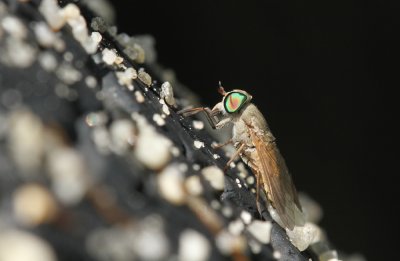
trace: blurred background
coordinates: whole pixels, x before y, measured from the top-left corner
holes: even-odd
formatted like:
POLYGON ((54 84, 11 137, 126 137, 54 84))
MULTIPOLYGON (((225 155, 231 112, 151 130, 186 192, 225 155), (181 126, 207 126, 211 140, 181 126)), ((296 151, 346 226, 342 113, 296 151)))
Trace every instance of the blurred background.
POLYGON ((396 125, 395 96, 391 90, 398 87, 397 69, 399 49, 397 39, 399 21, 398 12, 390 2, 376 1, 296 1, 289 2, 277 1, 208 1, 161 1, 156 4, 149 1, 114 1, 119 31, 131 34, 152 34, 155 38, 160 63, 175 70, 178 79, 201 96, 205 105, 212 106, 221 99, 216 90, 220 79, 227 90, 235 88, 244 89, 253 95, 254 101, 265 115, 275 136, 299 190, 305 192, 320 203, 324 211, 322 223, 335 247, 348 253, 359 252, 364 254, 368 260, 394 260, 395 234, 397 217, 393 214, 398 210, 396 177, 397 173, 394 141, 395 137, 394 125, 396 125))

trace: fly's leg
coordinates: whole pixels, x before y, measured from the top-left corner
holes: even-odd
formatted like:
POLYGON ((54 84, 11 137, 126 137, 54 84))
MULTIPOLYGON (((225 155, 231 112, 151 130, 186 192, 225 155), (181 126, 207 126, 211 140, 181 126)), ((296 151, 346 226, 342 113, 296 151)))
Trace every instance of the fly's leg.
POLYGON ((199 108, 194 108, 184 109, 177 112, 179 114, 180 114, 185 117, 190 116, 196 114, 200 112, 204 112, 206 116, 206 118, 210 125, 213 129, 217 129, 218 128, 217 125, 219 123, 215 116, 215 112, 213 112, 210 108, 206 107, 197 107, 199 108))
POLYGON ((215 144, 215 145, 213 144, 211 145, 213 149, 218 149, 223 147, 229 144, 232 144, 233 142, 232 138, 231 140, 230 138, 229 140, 221 144, 215 144))
POLYGON ((245 148, 245 144, 241 144, 239 148, 236 151, 229 161, 227 163, 225 167, 224 168, 224 172, 226 172, 229 167, 229 166, 241 153, 244 149, 245 148))

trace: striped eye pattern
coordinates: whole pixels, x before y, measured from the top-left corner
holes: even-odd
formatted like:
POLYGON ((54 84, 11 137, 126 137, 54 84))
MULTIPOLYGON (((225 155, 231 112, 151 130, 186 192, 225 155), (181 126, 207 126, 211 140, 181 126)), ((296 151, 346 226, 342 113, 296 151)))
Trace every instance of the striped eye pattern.
POLYGON ((227 94, 224 100, 224 104, 225 110, 229 113, 233 113, 238 111, 245 103, 248 98, 245 94, 238 92, 232 92, 228 94, 227 94))

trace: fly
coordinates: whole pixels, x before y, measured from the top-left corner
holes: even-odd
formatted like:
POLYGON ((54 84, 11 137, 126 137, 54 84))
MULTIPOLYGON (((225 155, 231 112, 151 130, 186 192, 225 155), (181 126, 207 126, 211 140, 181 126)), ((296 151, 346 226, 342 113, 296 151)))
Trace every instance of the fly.
POLYGON ((234 90, 226 92, 220 83, 219 92, 223 97, 222 101, 218 103, 211 109, 207 107, 192 108, 181 110, 179 113, 185 116, 193 115, 199 112, 204 112, 210 125, 215 129, 221 129, 229 123, 233 123, 233 134, 231 139, 224 143, 214 146, 214 148, 219 148, 232 143, 236 149, 236 151, 227 164, 225 169, 239 156, 252 170, 256 178, 256 190, 257 204, 259 200, 260 189, 265 193, 270 204, 276 211, 280 219, 283 226, 291 230, 296 226, 300 226, 304 225, 304 220, 302 210, 295 187, 285 162, 277 147, 275 138, 271 132, 265 119, 262 114, 255 105, 251 101, 253 96, 242 90, 234 90))

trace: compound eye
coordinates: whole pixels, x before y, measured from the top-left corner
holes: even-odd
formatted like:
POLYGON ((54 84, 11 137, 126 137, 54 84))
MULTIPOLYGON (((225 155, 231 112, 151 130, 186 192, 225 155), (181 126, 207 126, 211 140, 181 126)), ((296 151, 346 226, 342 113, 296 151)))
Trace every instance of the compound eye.
POLYGON ((231 92, 226 96, 224 100, 224 104, 225 110, 229 113, 233 113, 238 111, 245 103, 247 99, 247 97, 245 94, 237 92, 231 92))

